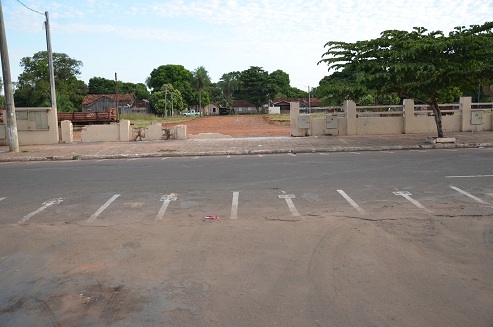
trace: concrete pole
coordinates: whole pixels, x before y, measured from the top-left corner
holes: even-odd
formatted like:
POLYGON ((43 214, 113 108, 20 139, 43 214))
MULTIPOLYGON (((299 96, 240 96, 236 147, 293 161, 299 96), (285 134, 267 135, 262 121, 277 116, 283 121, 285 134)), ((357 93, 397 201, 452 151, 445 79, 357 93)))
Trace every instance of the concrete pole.
POLYGON ((8 135, 9 149, 10 152, 19 152, 19 146, 17 128, 12 83, 8 51, 6 37, 2 7, 0 1, 0 47, 4 85, 5 99, 7 130, 8 135))

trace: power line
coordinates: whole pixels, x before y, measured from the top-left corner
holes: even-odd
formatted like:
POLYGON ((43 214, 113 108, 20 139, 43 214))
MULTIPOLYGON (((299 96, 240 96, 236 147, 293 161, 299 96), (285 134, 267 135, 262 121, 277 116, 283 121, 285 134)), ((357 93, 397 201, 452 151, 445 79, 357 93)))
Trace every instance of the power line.
POLYGON ((44 16, 44 14, 39 12, 40 11, 35 10, 31 8, 30 8, 20 1, 18 0, 16 1, 19 3, 29 10, 33 11, 34 12, 44 16))

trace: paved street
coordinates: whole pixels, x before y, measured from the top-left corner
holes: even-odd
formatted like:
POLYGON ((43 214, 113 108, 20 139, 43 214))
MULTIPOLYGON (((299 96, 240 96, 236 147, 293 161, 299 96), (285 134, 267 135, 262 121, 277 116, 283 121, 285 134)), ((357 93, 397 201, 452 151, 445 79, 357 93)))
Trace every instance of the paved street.
POLYGON ((0 277, 3 294, 0 298, 0 322, 4 325, 44 325, 241 326, 264 325, 305 326, 351 325, 490 326, 493 320, 490 309, 493 304, 492 256, 493 246, 493 173, 490 167, 493 148, 471 148, 467 149, 423 149, 408 151, 258 154, 247 156, 206 156, 50 161, 4 162, 0 164, 0 277))

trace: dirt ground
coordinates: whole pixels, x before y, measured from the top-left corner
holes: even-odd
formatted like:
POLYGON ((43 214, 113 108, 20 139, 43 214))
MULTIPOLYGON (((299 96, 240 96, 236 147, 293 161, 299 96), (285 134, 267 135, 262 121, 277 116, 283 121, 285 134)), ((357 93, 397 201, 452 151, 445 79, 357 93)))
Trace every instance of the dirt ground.
MULTIPOLYGON (((250 115, 244 115, 240 116, 237 115, 233 116, 211 116, 194 119, 180 124, 181 125, 187 125, 187 132, 193 135, 197 135, 201 133, 217 133, 225 135, 236 136, 287 136, 290 132, 289 124, 280 124, 276 123, 264 116, 250 115)), ((166 127, 170 127, 178 124, 162 124, 166 127)))
MULTIPOLYGON (((163 123, 163 128, 169 128, 175 125, 187 125, 187 133, 191 135, 214 133, 236 137, 247 136, 286 136, 290 135, 290 127, 288 123, 278 123, 269 119, 265 116, 251 115, 233 116, 211 116, 196 118, 185 122, 177 123, 163 123)), ((81 130, 74 130, 73 136, 74 142, 80 142, 81 138, 81 130)))

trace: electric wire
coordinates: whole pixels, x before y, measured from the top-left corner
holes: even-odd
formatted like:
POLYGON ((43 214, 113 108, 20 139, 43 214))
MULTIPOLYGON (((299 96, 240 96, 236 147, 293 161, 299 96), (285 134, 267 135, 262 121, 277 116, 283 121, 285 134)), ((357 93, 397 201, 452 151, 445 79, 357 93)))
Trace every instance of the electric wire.
POLYGON ((23 3, 19 0, 16 1, 19 3, 29 10, 33 11, 34 12, 44 16, 44 14, 39 12, 40 11, 35 10, 31 8, 30 8, 23 3))

